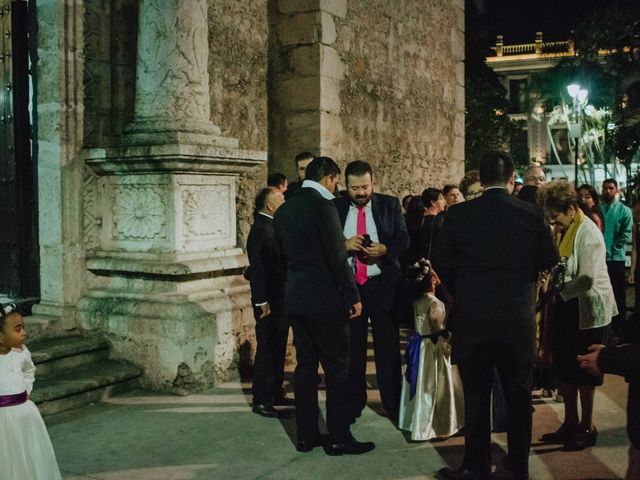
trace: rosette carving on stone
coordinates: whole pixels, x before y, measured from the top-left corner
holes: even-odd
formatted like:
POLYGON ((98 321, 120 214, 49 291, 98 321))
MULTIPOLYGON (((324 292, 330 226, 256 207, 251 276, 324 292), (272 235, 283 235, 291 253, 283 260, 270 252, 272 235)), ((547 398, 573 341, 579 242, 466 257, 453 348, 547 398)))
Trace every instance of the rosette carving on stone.
POLYGON ((157 187, 151 186, 121 185, 115 188, 115 199, 113 206, 114 237, 121 239, 138 240, 147 239, 166 238, 167 209, 162 199, 162 194, 157 187))
POLYGON ((185 232, 186 236, 197 237, 223 236, 229 234, 231 230, 230 222, 229 201, 229 188, 225 186, 184 189, 183 194, 184 214, 185 232))

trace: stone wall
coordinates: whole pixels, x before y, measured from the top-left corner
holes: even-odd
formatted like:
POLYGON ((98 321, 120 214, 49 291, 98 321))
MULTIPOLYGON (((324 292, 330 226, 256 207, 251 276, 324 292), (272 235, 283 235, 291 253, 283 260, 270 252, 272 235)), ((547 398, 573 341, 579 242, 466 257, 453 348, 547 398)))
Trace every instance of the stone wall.
POLYGON ((333 157, 343 165, 356 158, 371 161, 377 176, 378 190, 397 195, 420 191, 427 186, 442 186, 444 182, 457 181, 464 175, 464 4, 462 0, 380 0, 373 2, 338 0, 274 0, 270 2, 269 19, 272 31, 270 37, 270 134, 269 157, 270 166, 292 174, 294 155, 303 149, 333 157))
POLYGON ((340 85, 340 118, 344 132, 339 152, 345 162, 355 159, 367 160, 374 166, 379 190, 396 195, 419 192, 427 186, 441 187, 445 182, 461 180, 464 168, 464 13, 462 1, 442 0, 390 0, 373 2, 349 1, 346 18, 335 17, 337 35, 336 46, 344 64, 345 76, 340 85))
MULTIPOLYGON (((209 67, 212 122, 221 127, 222 135, 239 139, 240 148, 267 151, 267 39, 268 33, 266 0, 210 0, 209 5, 209 67)), ((238 181, 237 213, 238 217, 238 245, 244 247, 252 219, 253 201, 258 190, 266 184, 267 168, 263 166, 241 175, 238 181)))

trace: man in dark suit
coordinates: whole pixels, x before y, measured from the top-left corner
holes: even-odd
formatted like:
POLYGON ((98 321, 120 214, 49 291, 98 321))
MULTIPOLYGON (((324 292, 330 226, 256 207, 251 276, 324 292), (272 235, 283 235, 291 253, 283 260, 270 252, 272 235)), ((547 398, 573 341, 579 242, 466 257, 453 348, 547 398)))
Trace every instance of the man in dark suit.
POLYGON ((465 456, 459 469, 444 468, 439 472, 442 477, 456 479, 488 479, 491 466, 490 445, 490 400, 493 366, 497 367, 507 403, 508 416, 507 423, 508 454, 499 465, 512 479, 528 479, 528 459, 530 446, 532 417, 531 394, 535 339, 535 283, 539 272, 553 267, 559 259, 550 231, 539 209, 510 195, 514 185, 514 166, 510 157, 504 152, 492 152, 484 156, 480 165, 480 178, 485 189, 482 197, 451 207, 447 213, 433 253, 434 267, 455 298, 452 331, 452 353, 454 362, 458 364, 465 395, 465 456))
POLYGON ((306 178, 301 187, 277 212, 274 219, 274 226, 278 240, 282 243, 287 263, 287 276, 285 286, 285 312, 293 328, 297 359, 294 381, 297 429, 297 450, 305 453, 322 443, 318 427, 319 412, 318 401, 318 364, 322 364, 326 379, 328 442, 323 446, 327 455, 360 454, 373 450, 374 444, 370 442, 357 442, 350 433, 348 374, 350 361, 349 320, 360 315, 362 306, 347 259, 347 254, 337 211, 331 201, 334 197, 332 193, 339 179, 340 169, 330 157, 317 157, 306 167, 306 178))
POLYGON ((250 265, 246 275, 250 283, 254 311, 257 348, 253 369, 252 389, 253 397, 253 411, 265 417, 279 417, 278 411, 274 409, 274 405, 292 405, 293 401, 283 394, 283 383, 284 365, 289 327, 284 315, 284 288, 286 267, 280 245, 276 239, 272 223, 275 212, 284 202, 284 195, 275 188, 269 187, 261 190, 256 196, 254 211, 254 222, 250 230, 247 241, 247 252, 250 265))
POLYGON ((398 417, 402 377, 398 326, 392 314, 395 301, 395 295, 401 276, 400 258, 407 249, 409 240, 406 225, 402 216, 400 204, 397 198, 375 193, 371 166, 365 161, 353 161, 347 165, 345 172, 346 182, 346 195, 334 200, 339 214, 353 270, 363 306, 362 315, 350 322, 351 332, 351 363, 350 376, 351 398, 351 413, 354 419, 359 417, 367 402, 366 379, 368 324, 370 319, 372 327, 376 373, 382 403, 388 417, 395 421, 398 417), (372 243, 365 245, 365 233, 372 243))

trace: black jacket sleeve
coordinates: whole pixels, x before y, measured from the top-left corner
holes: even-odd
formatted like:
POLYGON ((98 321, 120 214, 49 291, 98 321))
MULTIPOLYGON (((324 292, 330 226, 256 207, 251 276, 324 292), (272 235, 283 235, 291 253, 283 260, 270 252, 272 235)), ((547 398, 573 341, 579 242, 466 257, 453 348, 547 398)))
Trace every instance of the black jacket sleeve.
POLYGON ((322 244, 327 265, 339 290, 342 294, 345 302, 345 306, 349 308, 360 300, 354 278, 354 274, 347 261, 347 254, 344 236, 339 218, 338 213, 335 207, 330 201, 323 202, 319 212, 320 222, 324 227, 320 229, 320 239, 322 244))
POLYGON ((265 266, 263 248, 267 242, 274 242, 275 238, 269 239, 266 229, 260 228, 253 228, 250 232, 247 242, 247 252, 250 266, 248 275, 252 294, 252 300, 254 304, 259 304, 268 302, 268 278, 265 266))
POLYGON ((402 215, 400 204, 397 198, 392 198, 392 205, 390 206, 392 214, 391 216, 393 224, 393 237, 387 246, 387 251, 386 258, 392 261, 397 258, 402 258, 409 245, 409 237, 405 221, 402 215))
POLYGON ((602 349, 598 357, 598 362, 600 369, 604 372, 624 376, 629 382, 640 382, 640 345, 634 344, 628 344, 617 347, 602 349))

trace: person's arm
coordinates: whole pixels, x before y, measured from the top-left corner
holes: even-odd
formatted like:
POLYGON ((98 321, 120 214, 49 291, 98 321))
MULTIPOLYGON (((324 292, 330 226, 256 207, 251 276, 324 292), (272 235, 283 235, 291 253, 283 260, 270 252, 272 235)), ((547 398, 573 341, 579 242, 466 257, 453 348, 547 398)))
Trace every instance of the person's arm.
POLYGON ((397 198, 393 198, 393 205, 391 206, 393 227, 393 236, 390 242, 386 245, 387 249, 386 255, 388 259, 401 258, 406 251, 409 245, 409 236, 404 218, 402 215, 401 206, 397 198))
POLYGON ((555 243, 549 226, 540 214, 538 230, 539 234, 539 246, 536 270, 539 272, 544 272, 550 269, 558 263, 560 259, 557 247, 555 243))
POLYGON ((640 380, 640 345, 634 344, 629 344, 620 346, 608 348, 603 345, 592 345, 588 347, 589 354, 579 355, 577 358, 581 368, 591 373, 598 374, 601 372, 624 376, 627 380, 636 382, 640 380))
POLYGON ((624 251, 627 243, 631 240, 633 219, 631 211, 626 206, 622 206, 620 217, 618 221, 618 227, 614 239, 613 249, 620 251, 620 250, 624 251))
POLYGON ((35 379, 35 374, 36 368, 33 362, 29 351, 26 346, 23 346, 23 352, 25 355, 25 359, 22 366, 22 370, 27 391, 28 396, 31 393, 35 379))
POLYGON ((264 257, 264 250, 265 242, 271 241, 276 242, 275 237, 269 236, 264 229, 258 229, 251 231, 247 243, 247 253, 250 265, 249 278, 254 305, 261 308, 262 312, 261 319, 269 314, 268 295, 268 276, 265 268, 264 257))
POLYGON ((441 229, 434 241, 431 254, 431 261, 434 269, 447 291, 455 295, 454 287, 455 277, 453 228, 450 221, 451 216, 448 213, 445 218, 441 229))
MULTIPOLYGON (((561 292, 561 296, 566 300, 575 298, 582 293, 586 292, 592 288, 594 280, 597 278, 599 269, 604 268, 606 257, 606 250, 603 239, 593 235, 591 231, 584 230, 578 232, 573 254, 576 258, 576 263, 578 267, 576 274, 572 280, 566 283, 561 292)), ((585 228, 584 224, 581 228, 585 228)))
POLYGON ((354 279, 354 274, 347 261, 347 252, 345 246, 344 237, 337 211, 333 204, 327 201, 321 203, 318 214, 319 235, 327 265, 338 288, 345 300, 346 307, 352 309, 358 305, 361 310, 360 298, 354 279))
POLYGON ((636 241, 637 229, 632 227, 632 243, 631 258, 631 262, 629 274, 627 280, 629 284, 635 284, 635 277, 637 257, 637 250, 636 241))

